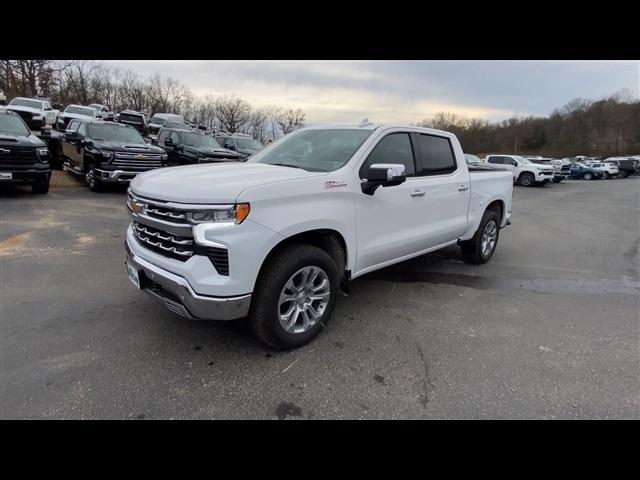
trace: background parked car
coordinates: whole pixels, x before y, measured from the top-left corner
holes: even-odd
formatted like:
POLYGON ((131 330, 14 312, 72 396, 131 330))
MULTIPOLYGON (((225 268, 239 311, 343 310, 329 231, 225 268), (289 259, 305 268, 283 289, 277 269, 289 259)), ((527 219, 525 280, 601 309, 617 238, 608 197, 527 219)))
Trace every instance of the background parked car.
POLYGON ((6 103, 6 96, 3 91, 4 90, 0 90, 0 105, 5 105, 6 103))
POLYGON ((49 101, 35 98, 16 97, 8 104, 7 109, 13 111, 22 117, 26 124, 32 129, 39 129, 48 125, 55 126, 59 113, 59 111, 53 109, 49 101))
POLYGON ((638 170, 640 162, 632 158, 622 157, 609 157, 604 161, 618 167, 619 173, 619 178, 625 178, 631 175, 638 173, 638 170))
POLYGON ((603 173, 603 177, 606 179, 613 178, 617 178, 619 174, 618 166, 610 162, 594 162, 589 164, 589 167, 599 171, 603 173))
POLYGON ((160 147, 164 148, 168 155, 168 161, 170 165, 179 165, 203 163, 235 161, 240 161, 244 159, 239 153, 223 148, 220 145, 212 136, 200 131, 192 129, 175 129, 163 127, 160 131, 158 138, 158 143, 160 147))
POLYGON ((138 173, 165 166, 167 161, 167 153, 159 147, 148 145, 135 128, 131 126, 91 119, 72 119, 69 124, 62 142, 62 148, 65 159, 65 167, 73 173, 84 176, 90 189, 94 191, 101 191, 103 182, 119 183, 128 182, 135 177, 138 173))
POLYGON ((582 179, 587 180, 598 179, 603 178, 603 173, 600 171, 594 169, 587 165, 580 162, 575 162, 577 163, 572 164, 570 170, 570 175, 572 179, 582 179))
POLYGON ((0 184, 30 184, 34 193, 44 194, 48 192, 51 173, 48 150, 44 142, 32 133, 29 127, 18 114, 4 108, 0 110, 0 184))
POLYGON ((168 120, 175 120, 183 122, 184 120, 182 115, 166 113, 155 113, 151 118, 148 125, 148 132, 149 136, 157 136, 160 130, 168 120))
POLYGON ((104 120, 108 119, 110 115, 109 109, 105 106, 100 104, 94 104, 96 103, 92 104, 89 104, 88 106, 95 109, 98 117, 103 119, 104 120))
POLYGON ((543 185, 553 178, 555 173, 553 166, 542 165, 536 164, 521 156, 517 155, 500 155, 492 154, 486 156, 485 161, 490 164, 501 165, 513 172, 513 177, 516 182, 523 186, 543 185))
POLYGON ((553 183, 559 183, 570 175, 570 167, 568 163, 564 164, 561 162, 556 162, 555 159, 541 157, 537 156, 538 157, 524 157, 535 163, 543 165, 548 165, 554 168, 554 175, 552 179, 553 183))
POLYGON ((142 135, 147 135, 148 131, 148 126, 146 117, 143 113, 130 110, 125 110, 119 114, 117 121, 120 123, 132 126, 142 135))
POLYGON ((77 105, 68 105, 62 114, 59 115, 57 123, 57 128, 60 130, 65 130, 72 119, 94 119, 98 118, 96 110, 92 108, 87 106, 77 105))
POLYGON ((263 149, 265 147, 261 143, 254 139, 249 135, 236 133, 232 134, 220 133, 215 137, 219 144, 224 148, 238 152, 242 157, 247 158, 263 149))

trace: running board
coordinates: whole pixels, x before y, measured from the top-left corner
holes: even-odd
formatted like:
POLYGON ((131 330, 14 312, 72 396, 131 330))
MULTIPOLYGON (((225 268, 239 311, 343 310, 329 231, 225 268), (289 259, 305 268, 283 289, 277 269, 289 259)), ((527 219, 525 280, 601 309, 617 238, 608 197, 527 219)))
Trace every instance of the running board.
POLYGON ((68 160, 65 160, 63 164, 63 170, 69 171, 72 173, 83 176, 86 174, 81 170, 71 165, 68 160))

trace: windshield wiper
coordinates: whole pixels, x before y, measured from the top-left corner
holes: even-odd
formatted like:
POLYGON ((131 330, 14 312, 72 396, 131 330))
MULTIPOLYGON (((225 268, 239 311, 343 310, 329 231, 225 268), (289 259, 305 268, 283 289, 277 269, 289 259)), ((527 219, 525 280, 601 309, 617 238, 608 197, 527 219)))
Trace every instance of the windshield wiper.
POLYGON ((283 163, 272 163, 269 165, 274 165, 286 167, 296 168, 305 170, 304 168, 296 165, 283 163))

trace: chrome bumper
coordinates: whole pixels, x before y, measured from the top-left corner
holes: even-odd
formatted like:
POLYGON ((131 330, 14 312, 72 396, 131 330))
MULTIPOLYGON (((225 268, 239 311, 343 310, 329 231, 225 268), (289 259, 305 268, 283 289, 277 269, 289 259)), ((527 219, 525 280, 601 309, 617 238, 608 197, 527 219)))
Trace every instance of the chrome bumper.
POLYGON ((232 320, 244 317, 248 315, 252 295, 248 294, 232 297, 217 297, 205 296, 195 293, 189 284, 184 278, 169 272, 154 265, 133 253, 126 240, 125 243, 127 262, 136 267, 146 278, 142 279, 141 284, 142 290, 163 302, 168 309, 177 314, 187 318, 210 320, 232 320))
POLYGON ((138 174, 143 172, 126 171, 122 170, 112 170, 114 171, 95 169, 96 173, 98 174, 98 178, 103 182, 128 182, 134 177, 138 174))

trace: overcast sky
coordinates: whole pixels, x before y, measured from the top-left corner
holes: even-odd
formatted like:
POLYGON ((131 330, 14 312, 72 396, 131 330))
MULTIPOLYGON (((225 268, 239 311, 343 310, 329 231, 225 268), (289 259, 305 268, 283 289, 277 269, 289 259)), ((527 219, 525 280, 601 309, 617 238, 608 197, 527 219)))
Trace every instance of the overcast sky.
POLYGON ((332 122, 343 123, 359 123, 364 117, 375 123, 395 122, 412 123, 445 111, 496 121, 515 115, 546 115, 576 97, 599 99, 626 87, 636 96, 640 96, 640 61, 108 61, 102 63, 124 70, 129 69, 144 77, 157 73, 180 80, 197 95, 217 95, 234 93, 256 106, 273 105, 303 109, 307 115, 307 124, 332 122))

